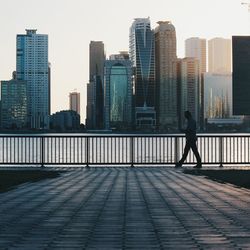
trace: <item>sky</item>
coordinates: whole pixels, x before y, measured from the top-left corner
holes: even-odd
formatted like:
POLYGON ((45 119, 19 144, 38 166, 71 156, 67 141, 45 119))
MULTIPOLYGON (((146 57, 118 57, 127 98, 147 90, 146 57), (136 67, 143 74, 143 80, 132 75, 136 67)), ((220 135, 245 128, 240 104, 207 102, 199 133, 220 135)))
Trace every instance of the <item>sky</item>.
POLYGON ((16 34, 25 34, 25 29, 37 29, 37 33, 49 35, 49 60, 52 66, 51 107, 53 113, 65 109, 69 109, 69 92, 76 90, 81 93, 81 112, 82 122, 85 122, 86 106, 86 87, 89 76, 89 44, 91 40, 104 42, 107 56, 124 50, 128 50, 129 30, 134 18, 150 17, 152 29, 157 26, 156 21, 168 20, 172 22, 176 29, 177 39, 177 53, 178 57, 184 57, 184 40, 191 37, 198 37, 210 39, 216 37, 231 38, 232 35, 250 35, 250 14, 246 5, 241 5, 241 0, 126 0, 122 1, 116 0, 22 0, 0 0, 0 35, 1 39, 0 46, 0 80, 9 80, 16 66, 16 34))

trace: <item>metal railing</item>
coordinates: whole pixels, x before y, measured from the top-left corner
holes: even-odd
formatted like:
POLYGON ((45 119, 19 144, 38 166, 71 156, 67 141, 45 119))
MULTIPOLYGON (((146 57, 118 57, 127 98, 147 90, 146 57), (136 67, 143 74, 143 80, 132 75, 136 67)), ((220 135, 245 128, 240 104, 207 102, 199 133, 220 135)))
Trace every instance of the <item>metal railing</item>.
MULTIPOLYGON (((0 164, 3 165, 67 165, 80 165, 84 166, 99 165, 113 165, 126 166, 149 165, 169 165, 174 164, 181 158, 185 144, 185 139, 184 135, 115 135, 108 135, 103 135, 17 135, 0 135, 0 164)), ((202 159, 203 164, 227 165, 228 164, 250 164, 250 135, 225 134, 215 135, 201 135, 198 135, 197 145, 202 159)), ((192 151, 184 164, 195 164, 196 161, 192 151)))

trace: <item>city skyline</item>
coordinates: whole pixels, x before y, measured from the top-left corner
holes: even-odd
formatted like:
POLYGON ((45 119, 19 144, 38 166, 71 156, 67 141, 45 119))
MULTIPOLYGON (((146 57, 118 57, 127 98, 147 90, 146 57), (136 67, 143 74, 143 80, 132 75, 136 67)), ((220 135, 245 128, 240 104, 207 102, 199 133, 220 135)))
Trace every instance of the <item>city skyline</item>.
POLYGON ((3 15, 0 18, 3 24, 7 22, 1 33, 3 38, 0 48, 0 56, 5 59, 0 61, 0 80, 10 80, 12 72, 15 68, 15 47, 16 35, 22 33, 25 29, 36 28, 40 34, 49 34, 49 61, 51 62, 52 74, 52 92, 51 99, 52 113, 64 109, 68 106, 68 101, 67 97, 69 92, 76 88, 82 95, 81 113, 83 122, 85 117, 86 95, 86 88, 88 80, 88 48, 90 40, 100 40, 104 42, 107 55, 123 50, 128 50, 128 40, 129 28, 134 18, 139 17, 150 17, 152 28, 156 27, 156 22, 162 20, 168 20, 172 22, 176 28, 177 38, 177 53, 178 57, 184 57, 184 41, 191 37, 200 37, 208 39, 219 37, 229 38, 233 35, 244 35, 249 33, 249 14, 246 8, 240 4, 242 2, 237 0, 230 2, 226 1, 204 1, 192 0, 187 3, 183 1, 156 1, 142 5, 142 1, 133 2, 127 1, 126 6, 118 5, 115 1, 111 0, 107 3, 98 3, 98 9, 96 1, 88 1, 84 3, 78 0, 73 1, 60 1, 56 0, 52 3, 46 0, 37 8, 36 1, 25 0, 21 2, 14 0, 2 4, 3 15), (101 17, 94 21, 90 13, 94 8, 96 15, 101 17), (127 8, 132 5, 133 3, 134 8, 127 8), (114 30, 117 37, 114 38, 114 30), (121 11, 122 8, 128 11, 121 11))

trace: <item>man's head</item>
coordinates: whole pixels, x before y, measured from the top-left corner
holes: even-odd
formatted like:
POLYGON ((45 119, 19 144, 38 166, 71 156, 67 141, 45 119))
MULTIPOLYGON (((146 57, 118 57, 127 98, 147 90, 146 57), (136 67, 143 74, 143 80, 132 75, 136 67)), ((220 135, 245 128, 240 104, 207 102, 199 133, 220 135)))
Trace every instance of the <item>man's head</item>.
POLYGON ((190 112, 191 111, 186 111, 185 110, 184 115, 186 119, 190 119, 192 116, 190 112))

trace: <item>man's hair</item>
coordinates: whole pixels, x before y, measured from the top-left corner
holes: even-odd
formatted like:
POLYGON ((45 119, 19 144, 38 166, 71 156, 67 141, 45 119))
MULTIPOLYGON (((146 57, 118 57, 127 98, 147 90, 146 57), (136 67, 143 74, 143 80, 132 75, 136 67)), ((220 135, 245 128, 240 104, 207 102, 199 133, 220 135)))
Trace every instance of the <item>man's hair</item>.
POLYGON ((187 111, 184 112, 185 116, 191 118, 189 117, 193 117, 192 116, 191 112, 187 110, 187 111))

